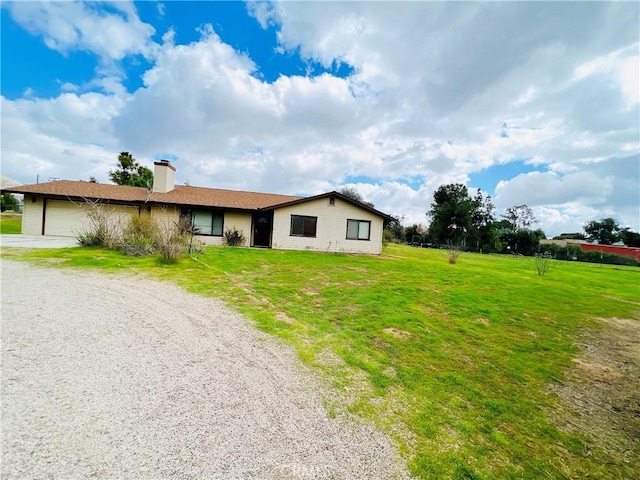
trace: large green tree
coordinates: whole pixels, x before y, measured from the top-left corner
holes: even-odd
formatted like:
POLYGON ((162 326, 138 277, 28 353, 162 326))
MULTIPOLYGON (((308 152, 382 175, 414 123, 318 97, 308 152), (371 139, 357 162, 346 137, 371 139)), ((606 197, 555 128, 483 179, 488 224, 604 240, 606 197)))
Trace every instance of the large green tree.
POLYGON ((1 197, 0 210, 3 212, 9 210, 17 211, 19 207, 19 203, 15 196, 10 193, 6 192, 2 193, 1 197))
POLYGON ((424 231, 422 225, 417 224, 413 224, 413 225, 406 227, 404 232, 406 241, 409 243, 423 243, 425 239, 424 236, 424 231))
POLYGON ((620 233, 621 239, 626 246, 633 247, 640 247, 640 233, 633 231, 628 228, 624 228, 620 233))
POLYGON ((115 183, 119 185, 125 185, 151 188, 153 184, 153 172, 149 169, 138 163, 132 155, 128 152, 121 152, 118 158, 118 167, 114 170, 109 170, 109 178, 115 183))
POLYGON ((511 226, 512 232, 517 232, 518 230, 527 228, 537 221, 530 207, 525 204, 507 208, 506 213, 502 216, 511 226))
POLYGON ((479 188, 472 200, 472 228, 467 242, 470 247, 474 245, 478 250, 485 251, 492 251, 496 249, 497 245, 497 237, 494 226, 495 216, 495 208, 489 195, 484 196, 479 188))
POLYGON ((390 232, 394 240, 401 242, 405 242, 405 229, 402 224, 404 217, 393 217, 393 220, 386 222, 384 228, 390 232))
POLYGON ((584 226, 584 230, 588 240, 592 242, 597 242, 604 245, 610 245, 620 240, 620 235, 621 229, 618 223, 615 219, 608 217, 610 218, 603 218, 599 221, 591 221, 584 226))
POLYGON ((434 194, 434 200, 427 214, 431 221, 429 228, 430 237, 438 244, 451 243, 459 245, 464 244, 475 232, 474 219, 478 205, 469 195, 467 187, 461 184, 447 184, 439 187, 434 194))

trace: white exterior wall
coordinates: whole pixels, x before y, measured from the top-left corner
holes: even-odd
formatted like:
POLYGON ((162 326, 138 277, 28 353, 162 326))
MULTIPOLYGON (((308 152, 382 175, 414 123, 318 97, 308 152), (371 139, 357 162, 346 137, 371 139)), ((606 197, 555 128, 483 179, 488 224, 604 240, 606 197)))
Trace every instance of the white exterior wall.
MULTIPOLYGON (((151 217, 156 223, 162 227, 172 227, 179 220, 179 216, 180 210, 175 207, 164 207, 155 205, 151 207, 151 217)), ((142 208, 142 213, 146 212, 146 208, 144 205, 142 208)))
POLYGON ((42 231, 42 221, 43 199, 38 197, 33 203, 30 195, 25 195, 23 207, 22 226, 22 234, 29 235, 41 235, 42 231))
MULTIPOLYGON (((91 226, 91 221, 87 213, 88 209, 82 202, 76 202, 57 200, 47 200, 45 212, 45 235, 73 237, 80 233, 87 231, 91 226)), ((138 208, 134 206, 104 205, 104 207, 108 213, 110 221, 119 229, 123 228, 133 215, 138 215, 138 208)))
POLYGON ((334 252, 380 254, 382 247, 383 218, 336 197, 334 205, 329 205, 329 197, 323 198, 277 209, 274 214, 273 227, 272 248, 287 250, 308 250, 334 252), (316 234, 315 238, 297 236, 290 236, 291 215, 317 216, 316 234), (371 221, 370 240, 346 240, 347 224, 347 219, 371 221))
MULTIPOLYGON (((235 212, 224 212, 223 231, 228 228, 242 230, 245 237, 245 242, 242 246, 249 246, 251 235, 251 231, 252 217, 251 213, 235 212)), ((224 245, 224 236, 219 237, 217 236, 206 236, 198 235, 194 237, 205 245, 216 246, 220 246, 224 245)))

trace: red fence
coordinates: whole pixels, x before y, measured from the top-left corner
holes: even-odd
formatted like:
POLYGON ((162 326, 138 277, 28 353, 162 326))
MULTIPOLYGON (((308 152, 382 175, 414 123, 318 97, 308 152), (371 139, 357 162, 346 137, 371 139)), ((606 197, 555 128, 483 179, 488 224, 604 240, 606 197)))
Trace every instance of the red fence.
POLYGON ((634 247, 619 246, 607 245, 596 244, 578 243, 577 245, 584 251, 597 251, 605 253, 614 254, 620 256, 631 257, 635 259, 640 262, 640 248, 634 247))

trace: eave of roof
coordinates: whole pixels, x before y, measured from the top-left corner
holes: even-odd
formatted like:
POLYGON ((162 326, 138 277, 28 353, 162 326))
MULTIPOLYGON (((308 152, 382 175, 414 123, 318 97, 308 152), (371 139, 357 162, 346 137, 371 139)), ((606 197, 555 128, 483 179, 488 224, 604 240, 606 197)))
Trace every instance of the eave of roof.
POLYGON ((335 191, 324 193, 310 197, 299 197, 299 198, 269 207, 268 209, 275 209, 307 202, 329 197, 334 196, 354 205, 384 218, 385 220, 390 221, 397 220, 392 216, 387 214, 345 195, 335 191))
POLYGON ((197 187, 187 186, 176 186, 174 190, 166 193, 160 193, 148 192, 146 188, 76 181, 62 180, 58 181, 8 188, 2 190, 10 193, 33 194, 55 198, 88 199, 118 202, 165 204, 187 206, 198 206, 244 210, 259 210, 277 204, 298 200, 302 197, 295 196, 197 187))
POLYGON ((393 217, 367 205, 335 191, 308 197, 230 190, 188 186, 176 186, 174 190, 166 193, 160 193, 148 192, 146 188, 79 181, 60 180, 58 181, 19 186, 2 189, 3 192, 39 195, 51 198, 79 200, 85 199, 100 200, 108 202, 146 204, 165 204, 179 206, 221 208, 240 210, 273 210, 283 207, 334 196, 354 205, 377 215, 388 221, 393 221, 393 217))

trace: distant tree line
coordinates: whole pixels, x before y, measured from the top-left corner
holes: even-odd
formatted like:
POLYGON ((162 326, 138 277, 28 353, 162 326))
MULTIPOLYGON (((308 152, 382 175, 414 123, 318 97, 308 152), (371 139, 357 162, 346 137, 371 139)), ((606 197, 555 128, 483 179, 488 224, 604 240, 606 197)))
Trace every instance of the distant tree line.
POLYGON ((520 205, 509 207, 499 220, 496 216, 495 209, 490 195, 485 195, 479 188, 473 196, 463 184, 447 184, 439 187, 434 194, 434 198, 426 215, 430 221, 428 228, 418 224, 402 227, 402 217, 386 225, 387 239, 414 245, 442 247, 453 245, 461 249, 486 253, 509 252, 531 255, 537 252, 540 239, 547 238, 541 229, 531 230, 530 226, 537 221, 528 205, 520 205))
POLYGON ((553 238, 555 240, 585 240, 592 243, 596 243, 604 245, 611 245, 615 243, 622 242, 625 246, 634 247, 640 247, 640 233, 633 231, 629 227, 622 228, 614 218, 603 218, 599 221, 589 221, 583 228, 585 232, 563 233, 553 238))
MULTIPOLYGON (((459 184, 447 184, 439 187, 435 192, 430 208, 426 213, 430 221, 428 228, 416 223, 405 228, 402 224, 403 218, 399 217, 385 226, 385 240, 424 246, 437 246, 454 245, 466 250, 488 253, 500 252, 527 255, 532 255, 540 251, 540 240, 547 239, 543 230, 531 228, 537 221, 531 209, 525 204, 509 207, 501 217, 497 219, 491 197, 478 189, 474 195, 470 194, 466 186, 459 184)), ((611 218, 606 218, 599 221, 592 221, 584 226, 584 233, 563 233, 554 239, 580 239, 603 244, 611 244, 621 240, 626 246, 640 246, 640 234, 619 226, 618 222, 611 218)))

